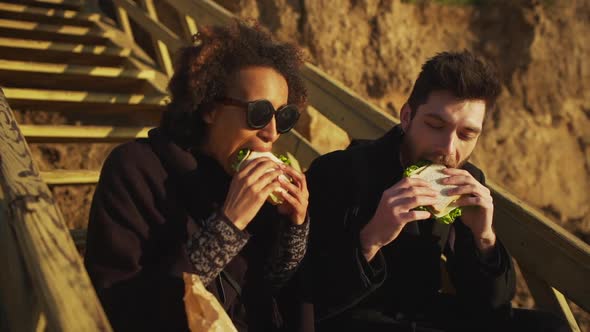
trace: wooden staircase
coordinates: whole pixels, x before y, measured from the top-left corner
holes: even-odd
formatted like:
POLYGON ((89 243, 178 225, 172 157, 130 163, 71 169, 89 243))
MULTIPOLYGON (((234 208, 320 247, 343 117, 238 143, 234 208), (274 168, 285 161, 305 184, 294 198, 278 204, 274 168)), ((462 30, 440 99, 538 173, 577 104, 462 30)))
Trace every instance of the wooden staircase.
MULTIPOLYGON (((97 144, 113 146, 138 137, 145 137, 149 128, 156 125, 165 106, 167 95, 164 89, 167 79, 151 59, 107 18, 95 12, 89 14, 87 4, 74 0, 35 0, 17 1, 0 1, 0 85, 18 121, 20 129, 33 151, 34 164, 47 166, 41 169, 40 176, 60 202, 58 194, 69 190, 75 194, 81 194, 75 189, 80 185, 90 185, 91 189, 82 194, 88 196, 80 202, 89 201, 98 178, 101 161, 95 163, 95 168, 80 169, 72 167, 60 169, 42 161, 43 156, 39 151, 52 151, 58 147, 86 144, 89 152, 97 144)), ((82 289, 57 289, 57 297, 75 304, 79 311, 71 313, 88 317, 80 319, 59 310, 54 297, 51 304, 43 304, 43 297, 27 291, 26 283, 48 282, 47 274, 33 272, 30 278, 22 275, 21 290, 16 275, 0 277, 0 283, 13 284, 10 288, 0 287, 0 311, 4 311, 7 319, 0 315, 0 330, 21 331, 44 329, 45 324, 56 330, 85 331, 90 330, 110 330, 86 276, 57 282, 62 286, 73 281, 85 285, 82 289), (85 293, 90 294, 80 302, 68 299, 85 293), (56 309, 44 309, 51 306, 56 309)), ((85 240, 85 227, 89 206, 66 206, 69 202, 62 200, 61 211, 80 211, 74 216, 79 220, 73 224, 66 217, 66 222, 78 249, 83 249, 85 240)), ((15 257, 2 257, 15 266, 23 265, 24 269, 31 271, 27 261, 33 259, 26 254, 18 260, 18 251, 23 251, 28 245, 19 244, 15 238, 12 252, 6 245, 10 237, 4 227, 5 232, 0 232, 2 249, 15 257)), ((83 269, 80 259, 76 264, 61 261, 66 268, 83 269)), ((98 158, 104 158, 111 148, 107 148, 98 158)), ((71 254, 61 256, 73 261, 71 254)), ((61 239, 58 246, 68 246, 61 239)), ((61 155, 65 160, 71 156, 61 155)))
MULTIPOLYGON (((0 264, 11 267, 11 273, 0 275, 0 331, 56 330, 61 331, 106 331, 110 330, 75 248, 83 249, 89 204, 74 205, 76 200, 63 200, 65 196, 89 202, 98 179, 100 164, 113 146, 146 135, 149 128, 156 125, 167 101, 165 89, 171 70, 170 56, 196 32, 197 24, 224 24, 233 19, 231 14, 210 0, 48 0, 0 0, 0 84, 12 110, 0 109, 0 264), (100 162, 72 165, 54 160, 95 153, 100 162), (96 11, 100 3, 111 17, 96 11), (160 19, 158 13, 166 12, 166 19, 160 19)), ((553 311, 567 319, 573 332, 580 330, 566 301, 566 297, 588 311, 590 304, 590 247, 491 181, 497 212, 496 226, 500 236, 520 265, 538 307, 553 311)), ((355 138, 375 138, 397 122, 312 65, 306 65, 303 74, 310 96, 311 106, 355 138)), ((294 131, 281 137, 276 146, 277 152, 291 152, 305 168, 319 153, 304 137, 294 131)))
MULTIPOLYGON (((148 127, 156 125, 167 98, 162 86, 154 83, 158 79, 163 82, 166 78, 145 55, 137 60, 148 59, 148 65, 139 66, 128 60, 134 57, 133 40, 128 39, 126 44, 112 43, 113 36, 124 34, 109 26, 109 22, 96 13, 86 13, 81 2, 73 0, 0 1, 0 83, 11 106, 18 116, 27 113, 49 113, 61 120, 58 125, 39 124, 25 120, 39 115, 22 116, 21 129, 34 151, 52 149, 58 144, 85 142, 91 151, 94 143, 109 143, 114 145, 136 137, 146 136, 148 127)), ((51 188, 85 184, 96 184, 100 169, 61 169, 45 168, 40 175, 51 188)), ((87 217, 89 206, 74 207, 61 205, 61 209, 65 213, 70 225, 79 227, 87 217), (80 211, 74 214, 67 211, 80 211)), ((35 153, 38 165, 42 155, 35 153)))

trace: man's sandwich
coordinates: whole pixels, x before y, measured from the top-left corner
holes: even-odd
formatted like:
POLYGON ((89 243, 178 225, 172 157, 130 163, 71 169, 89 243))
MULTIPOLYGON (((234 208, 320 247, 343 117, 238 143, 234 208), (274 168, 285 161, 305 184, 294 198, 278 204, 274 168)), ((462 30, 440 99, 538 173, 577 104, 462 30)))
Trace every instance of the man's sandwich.
MULTIPOLYGON (((258 158, 262 157, 266 157, 278 164, 282 163, 287 165, 291 165, 290 160, 286 156, 280 155, 276 156, 276 155, 270 152, 262 152, 254 151, 247 149, 241 149, 237 155, 236 160, 232 166, 236 172, 240 170, 251 162, 258 158)), ((284 199, 281 192, 285 191, 282 189, 277 190, 279 191, 275 191, 270 194, 267 200, 270 204, 277 205, 284 203, 284 199)), ((279 176, 286 180, 292 182, 293 180, 288 176, 283 174, 279 176)))
POLYGON ((459 195, 448 195, 447 191, 457 187, 454 185, 444 185, 438 182, 441 180, 449 176, 441 172, 447 167, 439 164, 433 164, 429 162, 423 161, 407 168, 404 172, 404 177, 419 178, 429 182, 434 189, 439 192, 438 202, 430 206, 420 207, 418 208, 430 212, 437 221, 447 224, 453 223, 455 219, 461 215, 461 209, 452 204, 461 196, 459 195))

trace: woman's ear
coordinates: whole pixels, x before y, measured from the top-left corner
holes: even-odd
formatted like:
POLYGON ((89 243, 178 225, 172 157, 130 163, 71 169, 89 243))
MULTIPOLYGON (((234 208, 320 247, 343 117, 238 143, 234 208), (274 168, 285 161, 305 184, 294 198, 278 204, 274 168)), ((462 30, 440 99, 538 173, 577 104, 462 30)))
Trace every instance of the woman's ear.
POLYGON ((406 132, 410 125, 411 119, 411 109, 408 103, 405 103, 402 107, 400 114, 401 125, 404 132, 406 132))
POLYGON ((204 122, 209 125, 213 124, 215 121, 216 116, 216 112, 215 109, 211 108, 203 111, 201 116, 202 116, 204 122))

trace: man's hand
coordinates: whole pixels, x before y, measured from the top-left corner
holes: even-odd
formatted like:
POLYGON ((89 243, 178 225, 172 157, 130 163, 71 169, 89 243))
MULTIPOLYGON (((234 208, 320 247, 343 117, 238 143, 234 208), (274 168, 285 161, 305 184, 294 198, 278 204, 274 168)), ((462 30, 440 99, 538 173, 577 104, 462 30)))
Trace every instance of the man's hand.
POLYGON ((463 195, 454 204, 462 208, 461 220, 472 232, 478 247, 482 253, 487 254, 494 248, 496 241, 496 236, 492 227, 494 206, 490 190, 479 182, 467 171, 460 169, 448 168, 442 171, 450 177, 441 180, 442 184, 455 185, 458 187, 448 191, 448 195, 463 195))
POLYGON ((395 240, 405 225, 410 222, 430 218, 430 212, 424 211, 417 211, 412 209, 421 206, 427 206, 435 203, 438 193, 425 181, 420 179, 404 178, 398 183, 384 191, 377 209, 374 216, 369 222, 361 231, 360 236, 361 248, 367 261, 371 261, 379 249, 384 246, 395 240))

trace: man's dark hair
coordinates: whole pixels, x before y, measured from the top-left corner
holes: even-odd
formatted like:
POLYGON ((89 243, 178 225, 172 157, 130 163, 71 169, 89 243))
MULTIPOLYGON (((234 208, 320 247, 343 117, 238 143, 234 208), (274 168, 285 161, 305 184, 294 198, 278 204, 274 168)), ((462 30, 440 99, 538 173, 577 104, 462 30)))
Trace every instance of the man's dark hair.
POLYGON ((426 103, 431 92, 436 91, 448 91, 456 97, 460 99, 480 99, 485 101, 487 111, 493 110, 496 100, 500 93, 501 89, 500 83, 495 71, 488 65, 478 59, 468 51, 461 52, 442 52, 429 59, 422 67, 422 69, 415 83, 408 101, 411 111, 411 117, 413 118, 419 106, 426 103))
POLYGON ((178 53, 175 65, 175 71, 167 87, 171 95, 171 101, 162 117, 160 126, 164 132, 175 140, 177 144, 186 147, 197 147, 204 138, 206 126, 202 118, 202 113, 211 109, 214 101, 224 96, 226 89, 225 83, 230 76, 240 69, 250 66, 260 66, 272 68, 281 74, 286 80, 288 87, 288 103, 295 104, 302 110, 307 101, 307 94, 298 69, 304 62, 303 52, 293 44, 275 42, 269 33, 261 28, 256 22, 251 24, 237 20, 228 26, 211 26, 202 28, 193 38, 196 45, 182 48, 178 53))

